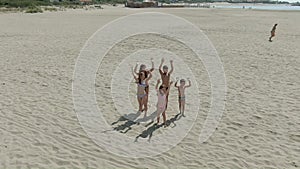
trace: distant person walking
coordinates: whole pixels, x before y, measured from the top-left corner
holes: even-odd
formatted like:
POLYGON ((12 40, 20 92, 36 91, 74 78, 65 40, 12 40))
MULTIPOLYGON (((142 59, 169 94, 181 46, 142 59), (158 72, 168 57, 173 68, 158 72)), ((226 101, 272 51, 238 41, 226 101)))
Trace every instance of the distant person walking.
POLYGON ((278 24, 275 24, 272 29, 271 32, 271 36, 269 37, 269 41, 272 42, 272 38, 276 36, 275 35, 276 28, 278 24))

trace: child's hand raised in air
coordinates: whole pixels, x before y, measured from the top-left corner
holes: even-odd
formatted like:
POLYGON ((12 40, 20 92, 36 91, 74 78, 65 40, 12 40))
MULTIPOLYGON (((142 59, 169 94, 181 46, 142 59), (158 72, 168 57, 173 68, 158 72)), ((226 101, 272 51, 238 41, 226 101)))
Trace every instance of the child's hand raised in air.
POLYGON ((186 87, 190 87, 191 85, 191 83, 190 78, 187 78, 187 79, 189 83, 186 87))
POLYGON ((189 82, 190 84, 191 82, 190 78, 187 78, 187 79, 189 82))
POLYGON ((157 83, 160 83, 160 79, 159 80, 158 78, 157 83))
POLYGON ((164 62, 164 58, 162 58, 161 61, 162 64, 164 62))

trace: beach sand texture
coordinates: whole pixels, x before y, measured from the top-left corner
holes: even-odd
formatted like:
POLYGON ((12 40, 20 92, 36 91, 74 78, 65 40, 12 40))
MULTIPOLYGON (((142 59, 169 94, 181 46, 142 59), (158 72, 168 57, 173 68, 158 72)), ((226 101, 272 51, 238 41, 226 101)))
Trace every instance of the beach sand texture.
MULTIPOLYGON (((139 9, 111 8, 100 10, 70 10, 62 12, 47 12, 40 14, 8 13, 0 15, 0 144, 0 168, 125 168, 273 168, 298 168, 300 164, 300 67, 299 49, 300 33, 299 12, 285 11, 268 11, 217 9, 139 9), (138 35, 124 40, 116 45, 103 59, 104 67, 99 69, 96 78, 96 95, 99 106, 104 108, 104 116, 109 123, 114 123, 113 128, 127 121, 116 121, 121 117, 115 110, 109 94, 110 81, 114 68, 122 59, 138 48, 154 46, 167 49, 181 56, 187 64, 193 68, 195 77, 199 85, 200 103, 201 107, 194 126, 185 138, 176 146, 169 151, 155 157, 143 158, 131 158, 121 157, 108 152, 90 139, 80 125, 73 107, 72 92, 72 78, 76 60, 83 45, 96 30, 115 19, 128 14, 144 11, 155 11, 173 14, 186 19, 200 28, 209 38, 217 50, 224 67, 227 83, 226 109, 217 129, 207 142, 199 145, 198 138, 210 106, 210 82, 204 66, 199 60, 192 60, 193 53, 176 41, 151 34, 138 35), (278 23, 277 34, 272 43, 267 41, 274 23, 278 23)), ((173 88, 171 96, 171 105, 168 114, 168 118, 174 117, 177 106, 177 91, 173 88)), ((123 134, 134 137, 148 129, 143 124, 131 126, 131 129, 123 134)), ((136 107, 135 92, 135 83, 130 83, 130 102, 136 107)), ((167 129, 161 128, 153 133, 152 140, 161 135, 167 129)), ((158 76, 157 73, 151 83, 150 89, 154 90, 154 84, 158 76)), ((150 57, 144 60, 150 68, 150 57)), ((158 68, 159 60, 155 60, 155 67, 158 68)))

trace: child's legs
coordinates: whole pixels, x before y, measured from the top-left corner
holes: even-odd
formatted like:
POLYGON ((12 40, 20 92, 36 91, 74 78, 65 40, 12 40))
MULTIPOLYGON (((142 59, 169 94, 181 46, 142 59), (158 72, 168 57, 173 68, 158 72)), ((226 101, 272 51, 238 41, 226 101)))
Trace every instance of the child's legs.
POLYGON ((159 107, 157 107, 157 123, 159 123, 160 117, 160 116, 163 112, 163 109, 159 107))
POLYGON ((167 111, 168 101, 168 94, 166 95, 165 106, 165 110, 164 108, 163 113, 165 113, 166 109, 167 111))
POLYGON ((164 124, 166 124, 166 113, 165 111, 162 113, 163 119, 164 124))
POLYGON ((183 113, 185 109, 185 101, 181 101, 181 112, 183 113))
POLYGON ((179 102, 179 110, 181 114, 181 100, 177 101, 179 102))
POLYGON ((166 124, 166 109, 164 108, 162 108, 162 112, 163 120, 164 124, 166 124))
POLYGON ((166 97, 166 106, 165 111, 167 109, 168 103, 168 98, 169 94, 167 94, 166 97))

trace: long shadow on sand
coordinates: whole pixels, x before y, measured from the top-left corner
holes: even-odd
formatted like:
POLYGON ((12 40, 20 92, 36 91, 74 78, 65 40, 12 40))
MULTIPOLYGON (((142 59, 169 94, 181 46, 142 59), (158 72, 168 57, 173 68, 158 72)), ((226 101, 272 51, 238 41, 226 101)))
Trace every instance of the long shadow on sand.
POLYGON ((142 114, 139 112, 135 113, 132 113, 122 116, 116 121, 111 124, 112 125, 114 125, 121 122, 125 122, 124 123, 117 126, 112 129, 118 131, 121 133, 126 133, 131 130, 133 125, 139 125, 141 123, 151 121, 150 123, 153 123, 153 121, 156 116, 156 112, 154 112, 148 116, 142 118, 136 119, 142 114))
MULTIPOLYGON (((154 134, 152 133, 163 126, 163 124, 157 125, 158 124, 154 124, 145 130, 135 138, 135 142, 137 142, 140 137, 145 138, 149 137, 148 140, 149 143, 153 135, 154 134)), ((172 118, 166 121, 167 126, 176 127, 175 121, 177 121, 181 118, 180 113, 176 115, 172 118), (170 125, 173 124, 173 126, 170 125)))

